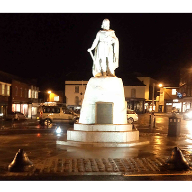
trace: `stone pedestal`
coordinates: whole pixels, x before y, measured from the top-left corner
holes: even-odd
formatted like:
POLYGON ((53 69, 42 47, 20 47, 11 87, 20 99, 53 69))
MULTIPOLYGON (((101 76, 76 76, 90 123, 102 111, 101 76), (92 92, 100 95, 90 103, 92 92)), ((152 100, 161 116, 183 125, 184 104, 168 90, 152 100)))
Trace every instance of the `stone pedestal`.
POLYGON ((79 123, 74 125, 74 129, 69 129, 67 132, 67 142, 59 141, 58 140, 57 144, 67 145, 79 147, 83 146, 100 147, 126 147, 135 145, 139 144, 139 131, 135 130, 132 130, 132 124, 127 124, 126 109, 126 105, 125 101, 123 84, 121 78, 113 77, 98 77, 100 78, 93 77, 88 82, 81 110, 79 123))
MULTIPOLYGON (((102 121, 100 120, 102 119, 97 119, 98 115, 97 112, 99 105, 103 104, 103 110, 105 109, 104 115, 109 116, 111 112, 112 114, 112 124, 127 124, 126 111, 123 83, 121 78, 113 77, 103 77, 95 78, 97 77, 92 77, 88 82, 83 102, 79 121, 80 124, 97 124, 99 120, 102 121), (110 105, 112 105, 112 110, 110 110, 110 105)), ((103 119, 107 121, 111 117, 103 117, 103 119)))

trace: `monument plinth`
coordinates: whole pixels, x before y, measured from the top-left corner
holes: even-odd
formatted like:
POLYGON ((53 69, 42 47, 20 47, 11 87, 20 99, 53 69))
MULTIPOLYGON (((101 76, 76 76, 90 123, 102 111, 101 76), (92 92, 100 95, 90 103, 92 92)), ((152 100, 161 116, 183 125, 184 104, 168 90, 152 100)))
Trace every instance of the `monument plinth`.
POLYGON ((83 146, 102 147, 126 147, 134 144, 138 144, 139 138, 139 131, 135 130, 132 130, 132 124, 127 124, 126 111, 126 105, 125 101, 123 83, 121 78, 113 77, 92 77, 88 82, 81 110, 79 122, 78 124, 74 124, 74 129, 69 129, 67 132, 67 142, 58 141, 57 144, 61 144, 79 147, 83 146))
POLYGON ((109 20, 105 19, 102 24, 103 29, 98 32, 94 41, 90 49, 88 49, 93 60, 93 66, 92 71, 94 77, 90 78, 89 82, 88 82, 81 109, 79 123, 74 125, 74 129, 69 129, 67 132, 67 142, 61 141, 57 141, 57 144, 67 145, 81 147, 81 146, 100 147, 126 147, 141 144, 139 141, 139 130, 132 130, 132 124, 127 124, 127 118, 126 116, 127 106, 125 101, 124 90, 122 79, 115 76, 115 69, 119 66, 118 62, 119 54, 119 42, 113 30, 109 29, 109 20), (95 48, 95 53, 94 57, 91 51, 95 48))
POLYGON ((85 94, 82 106, 81 111, 79 122, 81 124, 127 124, 126 112, 126 108, 124 95, 124 91, 123 84, 121 79, 116 77, 92 77, 89 81, 87 85, 85 94))

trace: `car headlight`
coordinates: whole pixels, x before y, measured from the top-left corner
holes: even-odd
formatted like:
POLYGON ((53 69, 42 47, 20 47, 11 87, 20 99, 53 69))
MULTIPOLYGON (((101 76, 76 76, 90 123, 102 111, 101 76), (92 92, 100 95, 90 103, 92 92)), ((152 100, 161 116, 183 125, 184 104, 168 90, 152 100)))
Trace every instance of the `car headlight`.
POLYGON ((190 113, 187 113, 187 116, 190 118, 192 118, 192 112, 188 112, 190 113))
POLYGON ((61 128, 59 127, 56 128, 56 133, 59 134, 62 132, 61 128))

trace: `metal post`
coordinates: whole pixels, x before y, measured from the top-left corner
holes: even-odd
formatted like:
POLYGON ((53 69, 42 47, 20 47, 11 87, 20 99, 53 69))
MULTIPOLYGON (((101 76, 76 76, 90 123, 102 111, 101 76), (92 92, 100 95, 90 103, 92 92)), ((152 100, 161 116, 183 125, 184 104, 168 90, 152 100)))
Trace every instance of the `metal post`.
POLYGON ((152 96, 152 105, 151 118, 151 123, 150 128, 153 128, 153 125, 154 121, 153 123, 154 119, 153 109, 154 105, 154 89, 155 83, 153 83, 153 87, 152 96))

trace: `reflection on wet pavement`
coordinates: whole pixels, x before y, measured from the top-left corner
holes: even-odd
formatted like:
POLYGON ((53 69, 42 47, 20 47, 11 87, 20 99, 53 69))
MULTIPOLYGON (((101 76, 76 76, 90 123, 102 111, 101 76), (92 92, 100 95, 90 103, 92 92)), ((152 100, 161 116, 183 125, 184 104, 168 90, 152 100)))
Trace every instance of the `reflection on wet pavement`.
MULTIPOLYGON (((154 158, 165 156, 169 156, 173 148, 177 146, 182 150, 183 154, 189 158, 191 158, 192 150, 192 121, 188 121, 181 119, 181 133, 180 137, 167 137, 168 129, 168 115, 159 115, 161 114, 156 115, 156 127, 152 129, 149 128, 149 114, 140 114, 139 117, 139 121, 134 124, 138 129, 140 133, 140 138, 149 141, 149 144, 142 145, 133 147, 119 148, 80 148, 72 147, 68 146, 56 145, 56 140, 66 140, 66 135, 67 129, 71 128, 71 125, 60 125, 63 131, 61 135, 57 136, 54 131, 54 126, 48 132, 37 124, 30 127, 27 123, 21 124, 27 127, 25 128, 30 130, 29 134, 11 135, 0 135, 1 146, 0 151, 3 154, 7 154, 8 157, 1 157, 0 161, 4 160, 4 164, 6 159, 8 158, 10 162, 19 148, 24 148, 30 156, 34 162, 39 162, 40 160, 55 156, 62 158, 66 157, 73 158, 96 158, 100 157, 105 158, 145 158, 149 157, 154 158), (32 128, 38 130, 35 132, 31 132, 32 128)), ((15 124, 19 127, 18 123, 15 124)))

